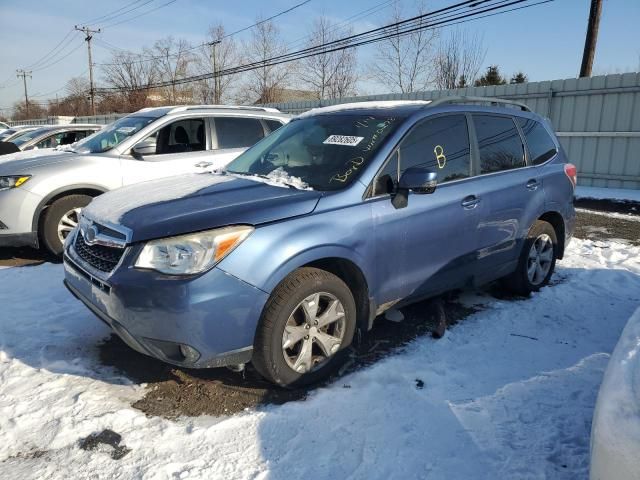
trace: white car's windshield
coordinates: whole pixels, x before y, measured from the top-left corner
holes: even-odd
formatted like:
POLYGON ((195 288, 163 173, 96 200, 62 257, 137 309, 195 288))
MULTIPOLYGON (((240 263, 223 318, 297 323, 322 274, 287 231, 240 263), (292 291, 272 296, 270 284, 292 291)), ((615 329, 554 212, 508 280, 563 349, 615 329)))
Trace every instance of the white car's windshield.
POLYGON ((73 150, 78 153, 101 153, 110 150, 121 143, 127 138, 133 135, 150 123, 157 119, 155 117, 129 116, 120 119, 101 130, 75 144, 73 150))

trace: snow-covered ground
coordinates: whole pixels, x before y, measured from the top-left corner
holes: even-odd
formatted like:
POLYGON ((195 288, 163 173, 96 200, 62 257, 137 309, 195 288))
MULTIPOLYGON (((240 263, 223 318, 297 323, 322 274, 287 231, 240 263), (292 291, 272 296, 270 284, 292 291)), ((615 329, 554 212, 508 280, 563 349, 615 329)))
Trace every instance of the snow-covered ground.
POLYGON ((625 323, 640 303, 640 248, 617 242, 574 240, 554 277, 556 284, 525 300, 502 300, 469 292, 462 300, 482 309, 451 329, 441 341, 422 336, 399 353, 317 390, 306 399, 223 418, 203 417, 172 420, 147 416, 129 406, 145 389, 99 364, 96 345, 109 331, 65 291, 61 283, 62 267, 55 265, 2 269, 0 277, 0 479, 87 478, 209 479, 262 478, 445 479, 586 478, 592 413, 603 371, 625 323), (130 454, 114 461, 106 448, 89 451, 79 449, 78 439, 107 428, 119 433, 130 454))
POLYGON ((581 199, 615 200, 620 201, 629 201, 640 202, 640 190, 636 189, 622 189, 597 187, 577 186, 575 193, 576 198, 581 199))

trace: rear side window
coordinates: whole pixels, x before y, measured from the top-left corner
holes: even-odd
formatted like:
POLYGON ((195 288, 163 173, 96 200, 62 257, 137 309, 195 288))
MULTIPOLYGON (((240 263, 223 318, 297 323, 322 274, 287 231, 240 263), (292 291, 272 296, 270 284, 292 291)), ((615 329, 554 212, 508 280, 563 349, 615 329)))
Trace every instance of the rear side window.
POLYGON ((265 121, 271 133, 272 132, 276 130, 282 126, 282 123, 279 122, 275 120, 266 119, 263 121, 265 121))
POLYGON ((264 131, 261 122, 257 119, 229 117, 217 117, 215 120, 218 144, 218 148, 222 149, 237 148, 243 148, 252 146, 264 137, 264 131))
POLYGON ((512 118, 486 115, 473 115, 473 119, 478 141, 480 154, 481 174, 491 173, 501 171, 518 168, 525 166, 524 147, 521 138, 512 118))
POLYGON ((557 152, 556 146, 546 129, 537 121, 521 117, 517 119, 524 133, 532 164, 539 165, 545 162, 555 156, 557 152))
POLYGON ((171 154, 205 150, 206 146, 205 127, 204 119, 200 118, 191 118, 175 121, 165 126, 149 137, 151 140, 155 135, 156 141, 156 154, 160 155, 165 154, 171 154))
POLYGON ((414 167, 429 168, 438 173, 438 183, 442 183, 465 178, 470 176, 470 153, 468 132, 466 119, 465 115, 448 115, 426 120, 417 125, 400 144, 400 177, 407 168, 414 167))

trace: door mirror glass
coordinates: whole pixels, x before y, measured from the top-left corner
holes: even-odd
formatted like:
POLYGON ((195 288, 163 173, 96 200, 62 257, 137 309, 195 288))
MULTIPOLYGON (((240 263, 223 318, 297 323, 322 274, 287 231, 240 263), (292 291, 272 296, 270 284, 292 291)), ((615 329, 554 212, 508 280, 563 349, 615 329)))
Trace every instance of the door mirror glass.
POLYGON ((410 190, 417 194, 430 194, 435 191, 437 184, 437 173, 429 169, 420 167, 410 167, 404 171, 400 179, 399 186, 399 190, 410 190))
POLYGON ((152 155, 156 153, 156 149, 157 145, 155 137, 148 137, 137 144, 132 148, 132 152, 134 156, 152 155))

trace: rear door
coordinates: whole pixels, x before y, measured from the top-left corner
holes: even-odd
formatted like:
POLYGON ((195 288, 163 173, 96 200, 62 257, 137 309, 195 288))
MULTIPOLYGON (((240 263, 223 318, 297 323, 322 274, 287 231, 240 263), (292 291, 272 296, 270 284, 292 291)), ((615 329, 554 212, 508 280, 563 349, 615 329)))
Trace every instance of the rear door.
POLYGON ((476 141, 474 145, 478 152, 478 162, 476 166, 479 176, 478 191, 487 205, 486 215, 479 224, 478 283, 498 278, 511 271, 518 259, 522 243, 530 227, 542 212, 544 205, 544 192, 539 170, 528 164, 528 157, 519 128, 513 117, 507 115, 487 114, 472 114, 476 141))
POLYGON ((472 177, 472 167, 467 118, 463 113, 430 117, 417 124, 404 138, 396 151, 376 177, 372 210, 376 230, 375 235, 377 255, 377 282, 380 292, 379 303, 385 303, 407 297, 431 295, 462 285, 472 278, 477 240, 475 233, 483 207, 482 202, 469 202, 475 197, 475 181, 472 177), (438 173, 438 186, 433 194, 417 194, 410 191, 407 207, 398 209, 393 207, 389 193, 404 171, 410 167, 425 167, 438 173))

